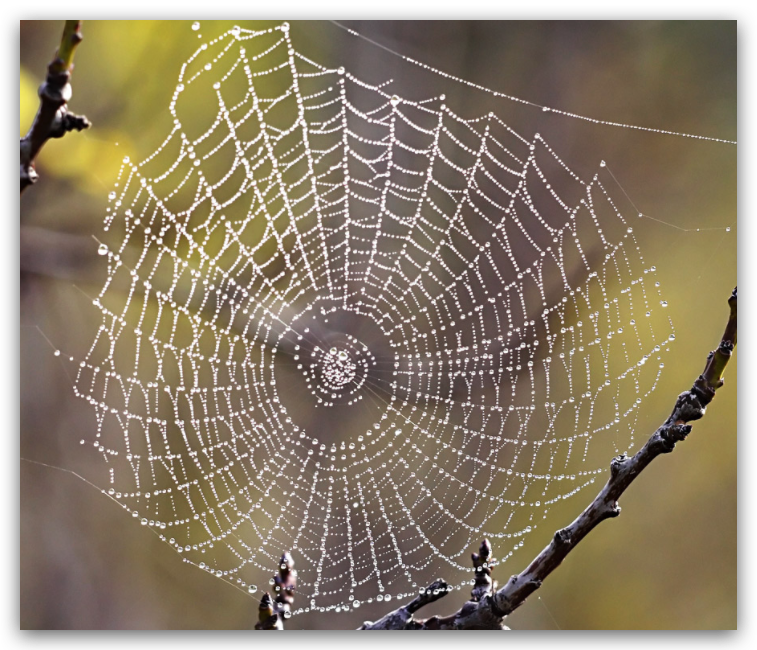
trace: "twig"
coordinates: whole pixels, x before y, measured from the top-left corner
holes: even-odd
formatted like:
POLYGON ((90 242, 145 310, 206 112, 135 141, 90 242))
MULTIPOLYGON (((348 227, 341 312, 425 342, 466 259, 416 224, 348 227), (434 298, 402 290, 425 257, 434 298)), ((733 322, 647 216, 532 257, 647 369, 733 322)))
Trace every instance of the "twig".
POLYGON ((471 592, 471 599, 457 612, 449 616, 440 617, 436 616, 423 620, 414 619, 412 614, 423 606, 441 598, 451 590, 444 581, 438 580, 424 590, 411 603, 392 612, 375 623, 365 622, 360 630, 395 630, 399 629, 418 630, 475 629, 496 629, 507 630, 502 618, 493 613, 489 607, 481 607, 481 603, 488 602, 497 586, 491 579, 492 548, 489 540, 484 539, 481 543, 478 553, 471 553, 475 574, 474 583, 471 592))
POLYGON ((66 104, 71 99, 72 90, 69 82, 73 68, 73 58, 77 45, 83 38, 80 29, 82 21, 66 20, 60 46, 49 66, 46 80, 39 89, 40 106, 30 129, 26 136, 20 140, 20 191, 37 181, 38 175, 34 166, 37 155, 49 138, 59 138, 73 130, 80 131, 91 126, 87 118, 68 112, 66 104))
POLYGON ((515 576, 492 598, 491 607, 504 617, 521 605, 529 595, 539 588, 546 577, 557 568, 570 551, 595 527, 604 520, 620 515, 620 508, 617 504, 618 499, 643 470, 658 456, 673 451, 676 443, 684 440, 691 430, 690 422, 700 419, 723 381, 722 375, 735 347, 737 332, 737 291, 735 288, 729 300, 730 316, 718 348, 709 354, 704 370, 694 383, 691 389, 679 395, 671 415, 632 458, 622 455, 612 460, 609 480, 591 504, 567 527, 557 532, 551 542, 532 562, 523 572, 515 576))
POLYGON ((443 580, 437 580, 421 591, 419 595, 406 605, 391 612, 379 620, 375 622, 366 621, 359 629, 364 630, 386 630, 409 629, 418 629, 413 627, 416 622, 413 617, 414 613, 423 607, 445 596, 450 590, 448 584, 443 580))
POLYGON ((567 527, 557 531, 549 545, 543 549, 524 571, 514 576, 499 591, 491 579, 491 544, 484 539, 478 553, 471 554, 476 574, 470 599, 457 612, 445 617, 436 616, 423 620, 416 620, 412 615, 422 607, 446 595, 450 589, 444 581, 438 580, 424 590, 410 603, 388 614, 375 623, 367 622, 359 629, 506 629, 504 619, 524 602, 562 562, 584 537, 602 521, 620 515, 620 510, 617 501, 642 471, 658 456, 673 451, 676 443, 685 439, 692 429, 689 423, 701 418, 719 387, 723 385, 723 373, 736 345, 737 335, 737 292, 735 288, 729 300, 730 316, 718 348, 709 354, 704 370, 694 383, 691 389, 679 395, 671 414, 635 455, 629 458, 624 454, 612 460, 609 480, 586 509, 567 527))
POLYGON ((280 559, 278 575, 274 576, 272 581, 276 594, 275 601, 267 591, 261 599, 259 606, 258 619, 254 629, 263 630, 283 630, 283 621, 291 617, 291 606, 294 600, 294 593, 296 589, 296 583, 297 573, 294 569, 294 561, 291 554, 287 552, 280 559))

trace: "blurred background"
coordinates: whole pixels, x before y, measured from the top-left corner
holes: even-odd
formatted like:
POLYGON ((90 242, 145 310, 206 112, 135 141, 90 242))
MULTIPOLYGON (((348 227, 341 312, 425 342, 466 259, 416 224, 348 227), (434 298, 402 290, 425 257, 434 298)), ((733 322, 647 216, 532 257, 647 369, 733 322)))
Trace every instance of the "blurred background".
MULTIPOLYGON (((107 199, 125 154, 141 161, 162 142, 172 123, 167 109, 179 70, 200 42, 189 21, 161 22, 86 21, 76 59, 71 110, 88 115, 94 128, 47 144, 37 163, 41 179, 21 200, 21 458, 65 469, 83 470, 77 442, 96 425, 91 408, 73 395, 72 378, 51 350, 85 353, 100 319, 89 298, 101 288, 106 269, 92 236, 100 235, 107 199)), ((376 84, 391 78, 398 93, 416 100, 445 93, 449 107, 468 118, 492 111, 525 137, 538 132, 576 172, 587 178, 603 159, 647 218, 633 224, 646 261, 655 265, 677 334, 658 388, 644 403, 637 439, 644 440, 668 414, 678 393, 690 386, 722 332, 727 313, 726 300, 736 282, 736 146, 586 123, 493 97, 425 71, 326 22, 292 22, 292 38, 298 51, 326 66, 345 65, 355 76, 376 84)), ((736 22, 354 22, 344 23, 390 49, 477 84, 540 104, 595 118, 731 140, 736 140, 736 22)), ((595 530, 508 623, 515 629, 724 629, 736 627, 736 362, 734 358, 722 390, 688 441, 650 467, 622 500, 623 515, 595 530)), ((251 628, 256 618, 256 602, 229 585, 181 562, 180 557, 87 483, 64 471, 21 461, 21 628, 251 628)), ((37 107, 36 89, 61 36, 61 21, 21 22, 20 129, 25 134, 37 107)), ((376 604, 343 616, 308 614, 290 620, 290 628, 355 627, 386 612, 388 607, 376 604)), ((565 503, 550 519, 567 525, 592 495, 565 503)), ((536 555, 554 532, 544 527, 528 538, 527 554, 536 555)), ((205 40, 229 29, 234 22, 203 22, 199 33, 205 40)), ((458 591, 438 603, 437 612, 457 610, 462 598, 458 591)), ((495 575, 501 581, 522 568, 508 563, 495 575)), ((246 29, 274 24, 241 22, 246 29)))

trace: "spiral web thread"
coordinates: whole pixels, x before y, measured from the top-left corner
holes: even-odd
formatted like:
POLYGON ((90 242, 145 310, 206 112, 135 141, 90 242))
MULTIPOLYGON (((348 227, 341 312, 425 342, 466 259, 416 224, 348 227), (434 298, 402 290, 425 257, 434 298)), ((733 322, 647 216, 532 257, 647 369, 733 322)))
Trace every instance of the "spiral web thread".
POLYGON ((668 316, 653 318, 664 303, 654 273, 640 254, 632 229, 608 192, 601 164, 592 179, 581 180, 538 134, 526 140, 492 114, 466 120, 444 106, 444 96, 415 102, 359 80, 344 69, 327 69, 294 51, 287 23, 265 31, 235 29, 201 46, 183 67, 170 106, 174 127, 157 151, 138 165, 125 158, 105 219, 106 233, 98 251, 107 262, 107 280, 95 302, 103 321, 76 375, 76 392, 95 409, 97 427, 80 443, 102 459, 104 491, 191 563, 253 594, 269 579, 283 550, 291 550, 299 568, 298 610, 345 610, 413 594, 440 575, 459 588, 472 580, 469 553, 484 535, 492 540, 500 563, 516 554, 553 505, 594 483, 613 454, 630 449, 641 402, 656 386, 673 330, 668 316))

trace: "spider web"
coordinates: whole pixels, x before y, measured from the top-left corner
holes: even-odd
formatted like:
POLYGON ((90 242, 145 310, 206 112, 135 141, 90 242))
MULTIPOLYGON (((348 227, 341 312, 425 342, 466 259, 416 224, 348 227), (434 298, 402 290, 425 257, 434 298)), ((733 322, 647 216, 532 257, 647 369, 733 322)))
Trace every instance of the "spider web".
POLYGON ((631 449, 639 406, 656 385, 663 366, 660 356, 675 337, 670 319, 651 317, 664 306, 653 266, 645 264, 630 224, 611 195, 603 162, 591 178, 581 179, 539 134, 525 139, 492 113, 465 119, 444 105, 444 95, 416 102, 362 81, 343 68, 324 68, 295 50, 287 23, 260 32, 235 28, 200 47, 183 66, 170 105, 174 128, 154 153, 139 163, 125 159, 105 217, 105 241, 97 251, 107 260, 107 279, 95 302, 103 321, 77 372, 76 393, 92 405, 97 425, 80 443, 103 459, 103 490, 192 564, 252 593, 269 579, 283 550, 291 550, 299 569, 297 611, 354 609, 362 604, 411 596, 440 574, 458 588, 471 583, 469 553, 484 536, 492 538, 500 563, 511 557, 557 504, 597 481, 612 455, 631 449))

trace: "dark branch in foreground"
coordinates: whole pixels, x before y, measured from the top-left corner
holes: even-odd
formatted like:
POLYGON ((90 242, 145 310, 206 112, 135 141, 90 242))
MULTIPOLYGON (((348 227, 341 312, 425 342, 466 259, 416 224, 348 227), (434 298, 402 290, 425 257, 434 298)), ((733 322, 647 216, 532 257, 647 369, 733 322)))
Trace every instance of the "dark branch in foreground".
POLYGON ((68 112, 66 105, 72 95, 72 89, 69 82, 73 68, 73 59, 76 47, 83 38, 80 30, 81 21, 66 21, 60 46, 49 66, 46 80, 39 89, 40 106, 30 129, 26 136, 20 140, 20 192, 37 181, 38 176, 34 166, 37 155, 46 142, 52 138, 59 138, 73 130, 80 131, 91 126, 87 118, 68 112))
POLYGON ((258 622, 254 628, 259 630, 283 630, 283 621, 291 616, 291 606, 294 600, 294 593, 296 589, 296 583, 297 573, 294 569, 294 561, 289 552, 282 554, 279 565, 279 573, 271 580, 276 596, 273 600, 268 592, 264 593, 259 605, 258 622))
MULTIPOLYGON (((684 440, 693 428, 688 423, 701 418, 723 382, 723 373, 736 345, 737 335, 737 292, 735 288, 729 300, 730 316, 718 348, 709 354, 703 373, 697 378, 691 389, 679 395, 671 414, 634 456, 621 455, 612 460, 610 478, 588 507, 568 526, 556 532, 552 540, 520 574, 511 577, 507 584, 498 590, 491 578, 491 546, 488 540, 483 540, 478 553, 471 554, 476 574, 470 598, 457 612, 445 617, 436 616, 422 620, 414 618, 414 613, 424 606, 445 596, 450 590, 444 581, 438 579, 408 604, 393 611, 374 623, 367 622, 359 629, 508 629, 504 624, 504 619, 524 602, 562 562, 576 545, 602 521, 620 515, 620 510, 617 501, 636 478, 654 459, 673 450, 677 442, 684 440)), ((261 602, 261 613, 263 609, 266 594, 261 602)), ((284 629, 282 626, 267 629, 284 629)))
POLYGON ((412 615, 420 608, 445 596, 450 590, 444 581, 438 580, 431 584, 407 605, 388 614, 374 623, 367 620, 360 629, 365 630, 388 630, 407 629, 411 630, 480 629, 509 629, 504 625, 503 617, 499 616, 487 604, 491 599, 497 584, 491 578, 492 547, 488 539, 483 539, 478 552, 471 555, 475 572, 475 577, 470 600, 465 603, 459 611, 451 615, 442 617, 436 616, 423 620, 415 620, 412 615))
POLYGON ((607 483, 589 506, 567 527, 557 532, 552 541, 531 563, 523 572, 513 577, 492 599, 491 606, 505 617, 522 604, 529 595, 539 588, 546 577, 557 568, 572 549, 595 527, 604 520, 619 515, 620 511, 617 501, 639 474, 659 455, 672 452, 676 443, 684 440, 691 430, 690 422, 700 419, 723 381, 722 374, 735 348, 737 329, 737 292, 735 288, 729 300, 730 312, 729 320, 718 348, 709 354, 703 373, 697 379, 691 389, 679 395, 671 414, 635 455, 629 458, 622 454, 611 462, 611 474, 607 483))

